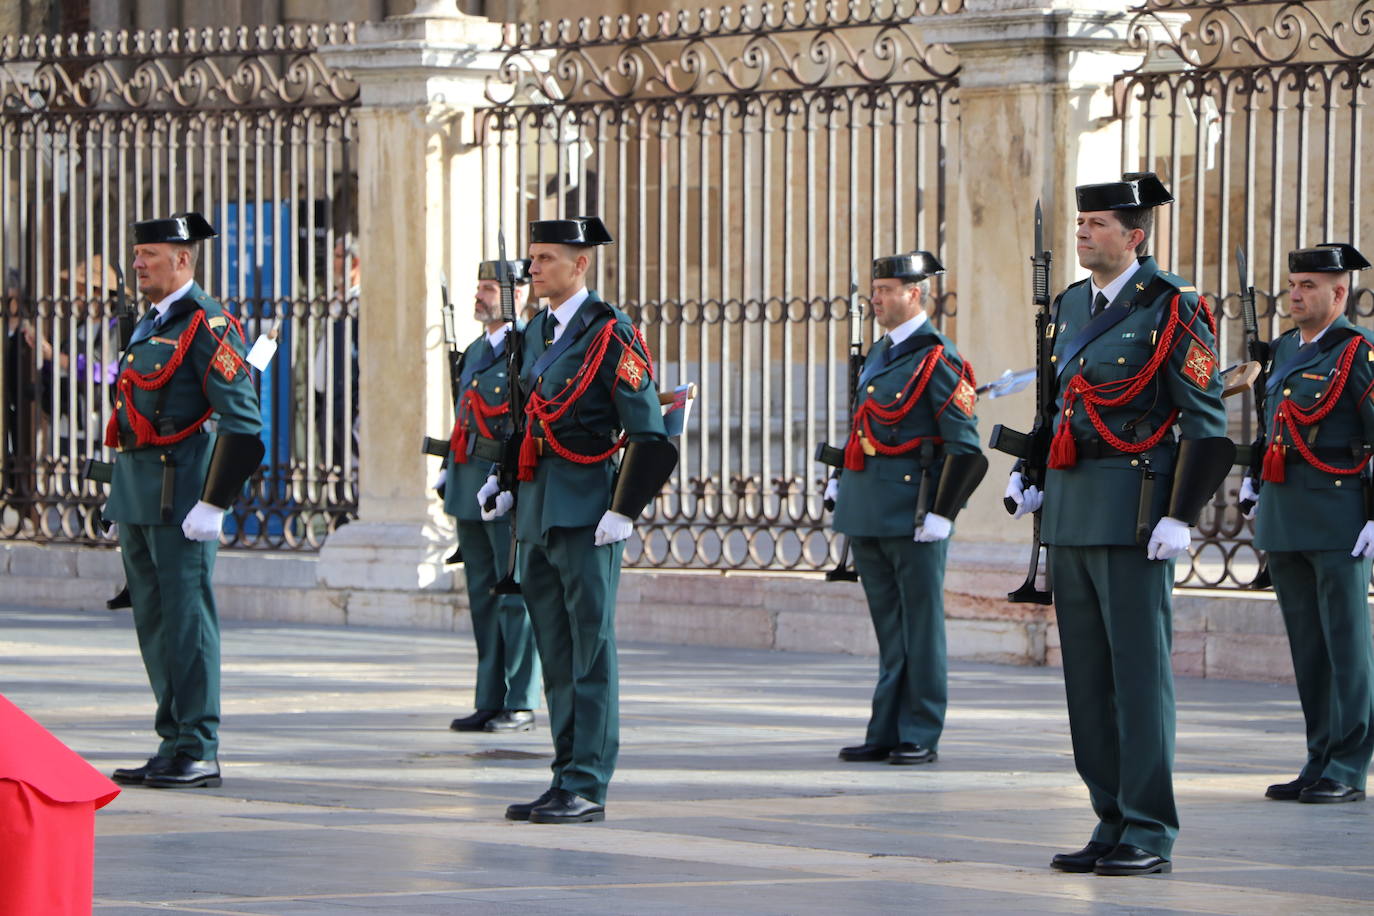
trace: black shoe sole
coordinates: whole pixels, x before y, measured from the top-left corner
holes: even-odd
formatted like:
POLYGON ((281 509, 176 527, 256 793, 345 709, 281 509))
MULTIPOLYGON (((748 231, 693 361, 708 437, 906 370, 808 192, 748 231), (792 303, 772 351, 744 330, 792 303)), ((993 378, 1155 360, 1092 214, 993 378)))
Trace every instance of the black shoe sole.
POLYGON ((504 726, 497 728, 493 728, 487 727, 482 730, 488 733, 500 734, 532 731, 535 727, 535 723, 528 723, 520 726, 504 726))
POLYGON ((164 782, 144 780, 143 785, 150 788, 169 789, 212 788, 219 788, 222 784, 222 777, 207 777, 202 779, 184 782, 164 782))
POLYGON ((1085 874, 1092 873, 1096 865, 1096 861, 1086 864, 1080 863, 1058 862, 1052 860, 1050 867, 1055 870, 1067 873, 1080 874, 1085 874))
POLYGON ((1365 793, 1361 791, 1356 792, 1348 795, 1336 796, 1299 796, 1297 800, 1302 803, 1311 804, 1328 804, 1347 803, 1364 801, 1366 797, 1365 793))
POLYGON ((1165 862, 1149 868, 1114 867, 1094 866, 1093 873, 1100 876, 1141 876, 1153 874, 1166 874, 1172 872, 1172 866, 1170 862, 1165 862))
POLYGON ((144 777, 124 777, 112 775, 110 778, 115 784, 126 786, 140 786, 144 784, 144 777))
POLYGON ((574 816, 531 814, 528 819, 530 823, 547 824, 566 824, 600 822, 605 820, 605 811, 596 811, 574 816))
POLYGON ((530 820, 530 814, 528 810, 521 812, 512 812, 509 808, 505 814, 505 819, 514 822, 525 822, 530 820))
POLYGON ((1299 793, 1274 793, 1266 791, 1265 798, 1278 801, 1299 801, 1299 793))

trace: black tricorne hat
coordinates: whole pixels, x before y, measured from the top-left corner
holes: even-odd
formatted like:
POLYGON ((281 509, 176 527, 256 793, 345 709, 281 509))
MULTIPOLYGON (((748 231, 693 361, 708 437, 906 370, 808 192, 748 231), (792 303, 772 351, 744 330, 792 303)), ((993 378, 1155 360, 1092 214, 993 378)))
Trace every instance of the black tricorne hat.
POLYGON ((907 253, 877 258, 872 263, 872 279, 898 279, 911 283, 919 282, 931 276, 945 272, 945 268, 934 255, 926 251, 918 250, 907 253))
POLYGON ((578 246, 598 246, 612 243, 613 239, 599 217, 589 216, 564 219, 540 220, 530 222, 530 243, 551 243, 578 246))
POLYGON ((1288 258, 1289 272, 1340 272, 1362 270, 1371 267, 1370 262, 1352 245, 1345 243, 1322 243, 1318 246, 1290 251, 1288 258))
POLYGON ((1079 212, 1126 209, 1152 208, 1172 202, 1174 199, 1165 185, 1154 172, 1129 172, 1123 174, 1121 181, 1076 186, 1077 208, 1079 212))
MULTIPOLYGON (((529 269, 531 262, 527 259, 506 260, 507 267, 516 284, 524 284, 530 282, 529 269)), ((478 280, 485 280, 500 281, 500 266, 502 262, 498 260, 480 261, 478 269, 478 280)))
POLYGON ((167 242, 185 244, 216 237, 217 231, 198 212, 187 212, 166 218, 145 220, 134 223, 134 244, 147 244, 167 242))

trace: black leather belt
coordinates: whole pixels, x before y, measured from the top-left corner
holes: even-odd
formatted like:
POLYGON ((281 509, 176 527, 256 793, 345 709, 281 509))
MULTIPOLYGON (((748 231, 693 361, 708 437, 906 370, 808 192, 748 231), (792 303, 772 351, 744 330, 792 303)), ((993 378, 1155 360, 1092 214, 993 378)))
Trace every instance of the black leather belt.
MULTIPOLYGON (((1324 462, 1349 462, 1357 460, 1363 460, 1366 456, 1350 447, 1328 446, 1309 446, 1308 450, 1318 459, 1324 462)), ((1285 464, 1306 463, 1306 459, 1296 446, 1289 445, 1285 451, 1285 464)))
MULTIPOLYGON (((1083 459, 1099 459, 1123 456, 1136 457, 1142 453, 1122 451, 1104 440, 1095 437, 1085 440, 1081 440, 1076 443, 1078 458, 1083 459)), ((1172 437, 1166 437, 1153 448, 1146 451, 1153 451, 1157 449, 1174 447, 1175 441, 1172 437)))

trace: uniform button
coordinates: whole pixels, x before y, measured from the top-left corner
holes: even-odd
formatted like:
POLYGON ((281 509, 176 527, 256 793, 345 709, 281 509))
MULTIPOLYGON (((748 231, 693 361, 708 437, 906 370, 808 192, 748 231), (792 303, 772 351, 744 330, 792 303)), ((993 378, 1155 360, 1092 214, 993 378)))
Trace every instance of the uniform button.
POLYGON ((869 385, 866 389, 867 393, 872 393, 875 391, 875 387, 871 385, 869 385))
POLYGON ((1284 396, 1289 396, 1291 392, 1291 388, 1286 388, 1282 390, 1284 396))
POLYGON ((1137 459, 1132 459, 1129 464, 1133 467, 1135 467, 1139 465, 1139 460, 1137 459))
POLYGON ((476 387, 478 386, 478 380, 474 379, 471 383, 471 386, 475 388, 476 387))
POLYGON ((493 389, 494 393, 498 394, 502 391, 501 390, 500 386, 497 386, 493 389))
POLYGON ((905 482, 909 482, 911 480, 911 476, 909 474, 905 475, 904 475, 903 479, 905 482))
POLYGON ((1343 481, 1339 479, 1338 479, 1334 481, 1334 486, 1338 487, 1342 486, 1343 481))
POLYGON ((1085 358, 1081 358, 1080 357, 1079 362, 1080 367, 1084 366, 1085 364, 1085 358))
POLYGON ((167 459, 167 455, 163 453, 160 457, 160 459, 162 463, 166 463, 167 459))
POLYGON ((1124 357, 1119 357, 1117 361, 1118 364, 1124 364, 1126 361, 1124 357))
POLYGON ((128 363, 129 362, 133 362, 134 360, 134 354, 130 353, 127 358, 128 363))
POLYGON ((159 370, 163 367, 161 363, 156 363, 154 367, 156 369, 154 370, 159 370))
POLYGON ((122 400, 120 400, 116 402, 116 408, 118 409, 122 409, 124 405, 122 400))
POLYGON ((1049 360, 1053 363, 1057 362, 1057 355, 1052 355, 1049 360))

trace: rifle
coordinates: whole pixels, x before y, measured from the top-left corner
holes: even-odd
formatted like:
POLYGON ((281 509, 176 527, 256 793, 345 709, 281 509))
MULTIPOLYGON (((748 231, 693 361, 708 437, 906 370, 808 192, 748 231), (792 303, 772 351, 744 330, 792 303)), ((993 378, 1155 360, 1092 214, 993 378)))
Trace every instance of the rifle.
POLYGON ((455 311, 450 299, 448 283, 446 273, 441 272, 440 279, 442 310, 443 333, 447 352, 452 406, 456 417, 461 394, 461 363, 462 353, 457 336, 456 318, 455 311))
MULTIPOLYGON (((509 415, 511 419, 511 433, 505 444, 498 472, 499 492, 504 490, 516 495, 518 488, 519 451, 526 430, 525 401, 521 376, 523 356, 523 333, 517 329, 514 296, 515 280, 507 260, 503 231, 498 230, 498 281, 500 285, 501 319, 509 324, 506 340, 507 364, 507 389, 509 396, 509 415)), ((491 588, 492 595, 520 594, 521 588, 516 578, 517 526, 516 513, 513 506, 510 515, 511 532, 506 575, 491 588)), ((485 505, 489 511, 494 508, 496 496, 492 496, 485 505)))
POLYGON ((134 330, 138 320, 134 307, 129 303, 125 290, 125 279, 122 269, 117 260, 113 264, 116 273, 117 283, 115 292, 116 302, 114 314, 118 321, 119 347, 122 354, 128 347, 134 330))
MULTIPOLYGON (((1247 474, 1259 486, 1265 443, 1267 366, 1270 355, 1270 344, 1260 339, 1253 286, 1247 283, 1248 265, 1244 250, 1238 245, 1235 253, 1240 287, 1240 302, 1247 354, 1250 360, 1259 364, 1260 370, 1252 388, 1256 419, 1256 434, 1247 455, 1241 455, 1238 463, 1248 466, 1247 474)), ((1256 503, 1252 500, 1241 500, 1239 506, 1244 515, 1252 512, 1256 503)))
MULTIPOLYGON (((1052 251, 1043 248, 1043 221, 1041 205, 1037 200, 1034 217, 1033 300, 1037 308, 1035 323, 1036 358, 1036 412, 1032 431, 1026 435, 997 424, 992 431, 990 447, 1019 458, 1018 466, 1026 486, 1037 486, 1043 491, 1051 438, 1057 387, 1053 364, 1046 358, 1046 349, 1053 345, 1050 286, 1052 251)), ((1053 588, 1048 563, 1045 572, 1045 590, 1038 589, 1035 585, 1040 566, 1042 509, 1033 512, 1032 549, 1027 577, 1022 585, 1007 595, 1011 602, 1051 605, 1053 588)), ((1009 513, 1015 512, 1016 504, 1008 496, 1004 502, 1009 513)))
MULTIPOLYGON (((850 323, 850 339, 848 361, 848 392, 851 417, 856 407, 859 378, 864 364, 862 332, 863 308, 858 295, 857 277, 851 275, 849 319, 850 323)), ((826 581, 858 581, 859 576, 856 570, 848 565, 850 542, 846 537, 837 566, 825 574, 826 581)), ((823 443, 818 448, 816 458, 839 468, 843 465, 843 452, 823 443)), ((835 505, 831 500, 826 508, 833 511, 835 505)))

